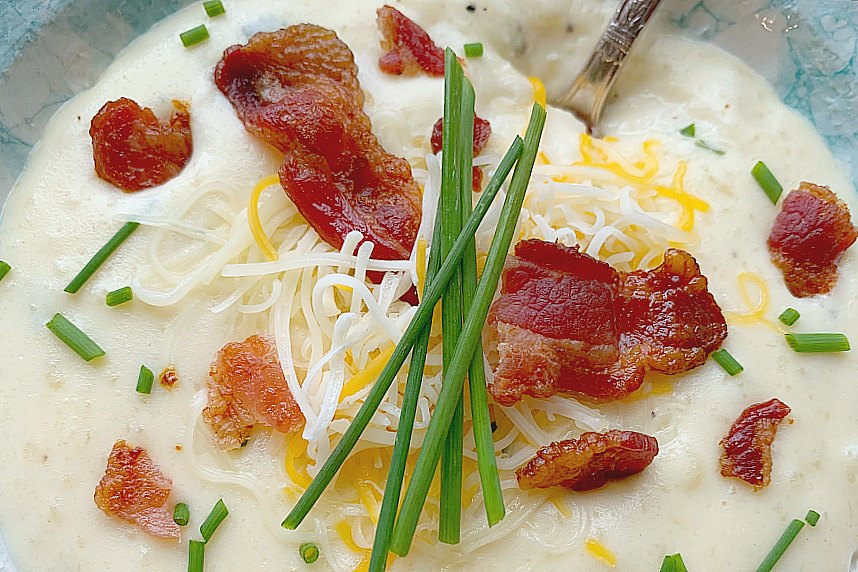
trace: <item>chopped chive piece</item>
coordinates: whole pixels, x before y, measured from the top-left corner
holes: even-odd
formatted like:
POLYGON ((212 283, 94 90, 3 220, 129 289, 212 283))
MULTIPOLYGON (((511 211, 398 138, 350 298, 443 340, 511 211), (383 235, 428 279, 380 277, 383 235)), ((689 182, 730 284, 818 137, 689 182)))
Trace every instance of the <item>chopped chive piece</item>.
POLYGON ((9 264, 3 261, 0 261, 0 281, 2 281, 12 268, 9 264))
POLYGON ((766 165, 762 161, 758 161, 752 169, 751 174, 768 197, 772 203, 776 205, 783 191, 783 187, 778 181, 766 165))
POLYGON ((804 522, 797 519, 793 519, 766 557, 756 570, 756 572, 771 572, 779 560, 804 526, 804 522))
POLYGON ((320 555, 319 547, 315 544, 310 542, 306 542, 301 544, 299 548, 299 552, 303 561, 308 564, 311 564, 317 561, 320 555))
POLYGON ((805 517, 805 521, 812 527, 816 526, 820 518, 820 514, 814 510, 809 510, 805 517))
POLYGON ((188 572, 203 572, 204 568, 204 564, 205 542, 196 540, 190 540, 189 547, 189 553, 188 572))
POLYGON ((692 123, 680 130, 679 133, 684 136, 694 138, 696 134, 696 128, 694 123, 692 123))
POLYGON ((215 17, 224 14, 225 10, 222 4, 221 0, 210 0, 203 3, 204 8, 206 13, 209 17, 215 17))
POLYGON ((688 572, 687 568, 680 553, 671 555, 666 555, 664 558, 661 566, 659 572, 688 572))
POLYGON ((850 344, 848 339, 844 334, 838 333, 789 333, 784 335, 787 342, 794 351, 800 353, 818 353, 841 352, 851 351, 850 344))
POLYGON ((472 58, 481 57, 483 54, 483 47, 482 43, 468 43, 464 45, 464 53, 467 58, 472 58))
POLYGON ((110 292, 106 295, 106 304, 110 307, 114 307, 130 301, 133 299, 133 292, 131 286, 127 286, 110 292))
POLYGON ((203 537, 205 542, 209 541, 216 530, 223 520, 228 516, 229 512, 222 499, 219 499, 210 513, 200 527, 200 532, 203 537))
POLYGON ((105 355, 105 351, 74 324, 58 312, 46 325, 47 328, 81 357, 88 362, 98 357, 105 355))
POLYGON ((743 366, 725 349, 719 349, 711 354, 713 359, 731 376, 734 376, 743 371, 743 366))
POLYGON ((712 146, 706 142, 698 138, 695 142, 696 146, 707 150, 721 156, 725 155, 725 151, 712 146))
POLYGON ((281 524, 285 528, 294 530, 304 519, 343 464, 387 393, 392 383, 423 329, 431 319, 434 308, 454 272, 458 271, 460 261, 468 244, 491 206, 493 201, 522 151, 523 145, 520 137, 516 137, 506 155, 484 191, 465 227, 453 246, 449 256, 443 261, 435 280, 426 284, 423 297, 415 313, 389 359, 350 425, 310 485, 281 524))
POLYGON ((144 365, 141 365, 136 386, 136 392, 143 394, 150 394, 154 379, 154 373, 144 365))
MULTIPOLYGON (((546 117, 546 110, 536 102, 532 109, 531 118, 526 132, 524 148, 513 175, 486 261, 474 298, 474 303, 466 317, 455 355, 444 375, 444 382, 431 420, 404 498, 391 543, 391 550, 402 557, 409 552, 420 514, 423 510, 427 494, 440 457, 445 438, 453 419, 476 346, 480 342, 482 330, 510 247, 526 190, 531 177, 546 117)), ((468 242, 473 238, 473 233, 466 235, 468 242)))
POLYGON ((92 276, 99 268, 113 253, 139 226, 139 222, 127 222, 92 258, 63 290, 68 293, 76 293, 92 276))
POLYGON ((202 42, 209 38, 209 34, 205 25, 199 25, 180 34, 180 38, 184 46, 187 48, 202 42))
POLYGON ((180 526, 184 526, 188 524, 190 518, 190 514, 188 505, 184 503, 177 503, 174 509, 173 518, 174 522, 180 526))
POLYGON ((800 313, 796 310, 792 308, 787 308, 778 317, 779 321, 785 325, 790 326, 794 325, 800 317, 800 313))

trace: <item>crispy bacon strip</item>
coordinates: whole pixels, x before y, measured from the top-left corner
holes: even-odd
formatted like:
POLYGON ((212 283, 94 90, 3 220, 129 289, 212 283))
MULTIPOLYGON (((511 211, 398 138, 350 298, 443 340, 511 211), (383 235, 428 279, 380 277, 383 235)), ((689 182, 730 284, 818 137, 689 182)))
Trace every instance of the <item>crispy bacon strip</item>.
MULTIPOLYGON (((475 115, 474 121, 473 142, 473 155, 476 156, 484 150, 492 133, 490 122, 475 115)), ((433 153, 437 154, 442 149, 443 141, 443 117, 437 120, 433 127, 431 138, 431 146, 433 153)), ((472 187, 474 192, 479 192, 482 187, 482 170, 478 167, 473 167, 472 187)))
POLYGON ((226 450, 241 447, 249 438, 256 423, 260 423, 284 433, 290 433, 303 427, 305 420, 288 386, 280 364, 275 343, 270 337, 254 335, 241 342, 228 343, 218 353, 211 367, 208 383, 208 405, 203 411, 204 420, 209 423, 215 433, 215 440, 221 448, 226 450))
POLYGON ((379 67, 383 72, 394 75, 416 75, 422 71, 430 76, 444 77, 444 50, 435 44, 423 28, 391 6, 385 5, 377 10, 377 24, 383 36, 381 46, 386 52, 379 60, 379 67))
POLYGON ((619 480, 643 471, 652 461, 658 452, 658 443, 654 437, 632 431, 611 430, 605 433, 586 432, 577 439, 571 439, 553 443, 540 449, 534 458, 515 472, 521 489, 561 486, 577 491, 585 491, 598 488, 613 480, 619 480))
POLYGON ((100 178, 125 191, 132 192, 160 185, 178 175, 185 167, 192 153, 192 139, 190 125, 190 115, 186 105, 174 101, 175 110, 168 123, 161 123, 150 108, 142 108, 131 99, 121 98, 106 103, 92 119, 89 132, 92 140, 95 169, 100 178))
POLYGON ((720 442, 723 449, 720 461, 722 476, 739 478, 758 489, 769 485, 772 468, 772 459, 771 448, 779 424, 792 410, 785 404, 775 398, 766 402, 748 406, 733 424, 727 437, 720 442))
POLYGON ((796 297, 806 297, 828 293, 837 282, 837 263, 841 256, 858 238, 858 229, 852 223, 848 207, 827 187, 802 182, 798 190, 791 191, 783 201, 781 211, 776 218, 768 240, 768 245, 773 263, 782 270, 788 290, 796 297))
POLYGON ((530 239, 518 244, 504 271, 501 296, 493 305, 489 315, 489 340, 497 342, 497 357, 494 364, 493 397, 501 405, 512 405, 526 395, 542 398, 558 393, 572 393, 596 401, 620 400, 640 387, 648 370, 674 375, 701 365, 726 337, 726 323, 694 258, 680 250, 666 250, 663 264, 654 270, 623 274, 571 247, 530 239))
POLYGON ((421 196, 407 161, 385 152, 372 132, 370 119, 363 111, 364 98, 357 77, 357 71, 352 52, 331 30, 303 23, 276 32, 255 34, 246 45, 227 48, 215 71, 215 83, 232 104, 247 129, 284 153, 280 174, 281 185, 301 213, 325 241, 339 249, 349 231, 357 230, 376 245, 372 256, 383 259, 406 259, 410 256, 421 218, 421 196))
POLYGON ((132 448, 123 440, 117 440, 109 456, 105 473, 95 489, 94 500, 97 506, 108 515, 118 517, 136 524, 148 533, 161 538, 178 540, 180 536, 179 526, 174 522, 166 504, 172 488, 172 481, 160 471, 159 467, 154 464, 144 449, 137 447, 132 448))

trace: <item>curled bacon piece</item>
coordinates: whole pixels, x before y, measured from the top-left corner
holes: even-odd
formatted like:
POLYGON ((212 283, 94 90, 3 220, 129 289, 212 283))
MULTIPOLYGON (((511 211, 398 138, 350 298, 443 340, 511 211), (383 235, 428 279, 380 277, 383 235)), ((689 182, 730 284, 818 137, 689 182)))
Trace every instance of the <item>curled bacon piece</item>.
POLYGON ((218 353, 211 367, 208 383, 208 405, 203 411, 204 419, 212 428, 215 433, 215 441, 225 450, 241 447, 249 438, 256 423, 260 423, 284 433, 295 431, 303 427, 305 420, 288 386, 280 364, 275 343, 267 336, 252 335, 243 342, 228 343, 218 353))
POLYGON ((161 538, 178 540, 180 536, 179 526, 174 522, 166 504, 172 488, 172 481, 160 471, 159 467, 154 464, 144 449, 137 447, 132 448, 123 440, 117 440, 109 456, 105 473, 95 489, 94 500, 97 506, 108 515, 118 517, 136 524, 148 533, 161 538))
POLYGON ((379 67, 383 72, 394 75, 415 75, 421 71, 430 76, 444 77, 444 50, 436 45, 423 28, 391 6, 385 5, 377 10, 377 24, 383 36, 381 46, 386 52, 379 60, 379 67))
MULTIPOLYGON (((476 156, 484 150, 487 145, 492 132, 490 122, 475 115, 474 121, 473 142, 473 155, 476 156)), ((442 149, 443 141, 443 117, 437 120, 433 127, 431 138, 431 146, 433 153, 437 154, 442 149)), ((482 170, 478 167, 473 167, 473 172, 472 187, 474 192, 478 192, 481 190, 482 178, 482 170)))
POLYGON ((605 433, 586 432, 578 438, 553 443, 540 449, 534 458, 515 472, 521 489, 561 486, 577 491, 585 491, 598 488, 613 480, 619 480, 643 471, 652 461, 658 452, 658 443, 654 437, 632 431, 611 430, 605 433))
POLYGON ((359 84, 352 51, 331 31, 308 23, 273 32, 256 34, 244 45, 227 48, 215 71, 215 83, 232 104, 247 129, 284 153, 284 160, 279 173, 281 184, 300 212, 326 242, 339 249, 349 231, 357 230, 375 244, 373 257, 384 259, 407 259, 410 255, 421 219, 421 195, 406 160, 387 154, 372 133, 370 120, 363 110, 364 97, 359 84))
POLYGON ((125 191, 133 192, 160 185, 178 175, 184 168, 192 154, 192 139, 190 125, 190 116, 187 106, 174 101, 175 110, 168 123, 161 123, 150 108, 142 108, 131 99, 121 98, 106 103, 92 119, 89 132, 92 140, 95 169, 100 178, 125 191))
POLYGON ((724 449, 720 460, 722 476, 739 478, 758 489, 769 485, 772 466, 771 446, 780 423, 791 411, 790 407, 775 398, 766 402, 753 405, 744 410, 733 424, 727 437, 721 440, 721 445, 724 449))
POLYGON ((776 218, 768 240, 768 245, 774 264, 782 270, 788 290, 796 297, 805 297, 828 293, 837 281, 837 263, 840 257, 858 239, 858 229, 852 223, 848 207, 827 187, 802 182, 798 190, 791 191, 783 201, 781 211, 776 218))
POLYGON ((671 249, 665 252, 664 262, 657 269, 624 274, 572 247, 529 239, 518 244, 504 271, 501 296, 492 306, 489 316, 489 339, 497 342, 497 359, 494 365, 493 397, 501 405, 512 405, 526 395, 542 398, 558 393, 573 393, 595 401, 620 400, 640 387, 648 370, 668 374, 682 373, 700 365, 726 338, 726 323, 695 260, 686 252, 671 249))

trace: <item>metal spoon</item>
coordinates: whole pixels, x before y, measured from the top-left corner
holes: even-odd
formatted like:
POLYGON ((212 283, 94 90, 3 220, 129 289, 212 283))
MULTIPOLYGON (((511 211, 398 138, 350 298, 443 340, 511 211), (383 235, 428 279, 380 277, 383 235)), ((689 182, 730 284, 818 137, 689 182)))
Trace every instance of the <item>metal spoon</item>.
POLYGON ((644 28, 661 0, 623 0, 598 42, 587 64, 578 75, 567 92, 553 103, 571 112, 587 126, 588 133, 592 133, 597 126, 607 97, 636 39, 644 28))

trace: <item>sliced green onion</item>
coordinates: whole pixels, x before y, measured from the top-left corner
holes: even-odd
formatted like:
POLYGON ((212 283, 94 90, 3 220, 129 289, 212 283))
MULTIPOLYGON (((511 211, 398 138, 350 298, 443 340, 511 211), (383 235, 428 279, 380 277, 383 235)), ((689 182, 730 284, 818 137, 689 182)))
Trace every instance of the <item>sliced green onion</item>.
POLYGON ((712 146, 706 142, 700 139, 695 140, 695 146, 705 149, 714 153, 721 156, 725 155, 725 151, 721 149, 712 146))
POLYGON ((187 48, 202 42, 209 38, 209 34, 205 25, 200 25, 190 29, 180 34, 180 38, 184 46, 187 48))
POLYGON ((136 392, 143 394, 150 394, 153 385, 154 377, 154 373, 144 365, 142 365, 139 372, 136 388, 136 392))
POLYGON ((680 130, 679 133, 684 136, 694 138, 696 134, 696 128, 694 123, 692 123, 680 130))
MULTIPOLYGON (((445 81, 443 149, 442 174, 438 215, 441 219, 441 259, 445 258, 461 231, 462 223, 460 184, 467 155, 472 152, 473 128, 468 129, 468 121, 463 114, 463 100, 470 97, 470 112, 473 116, 474 93, 472 88, 465 94, 463 71, 453 51, 447 47, 445 54, 445 81)), ((454 416, 447 434, 441 459, 440 494, 439 541, 449 544, 458 544, 460 537, 463 452, 463 397, 460 393, 454 416)), ((441 303, 443 370, 447 370, 455 352, 462 326, 462 290, 461 271, 454 273, 443 295, 441 303)))
POLYGON ((0 261, 0 281, 2 281, 12 268, 8 263, 4 261, 0 261))
POLYGON ((786 551, 804 526, 804 522, 797 519, 793 519, 766 557, 756 570, 756 572, 769 572, 774 569, 776 564, 786 551))
POLYGON ((205 542, 196 540, 190 540, 189 547, 189 555, 188 572, 203 572, 204 566, 205 542))
POLYGON ((670 555, 666 555, 663 560, 659 572, 688 572, 687 568, 680 553, 670 555))
POLYGON ((783 191, 783 187, 766 165, 762 161, 758 161, 751 170, 751 174, 768 197, 772 203, 776 205, 783 191))
POLYGON ((784 335, 787 342, 794 351, 800 353, 819 353, 842 352, 850 351, 850 344, 848 339, 843 333, 789 333, 784 335))
POLYGON ((210 17, 215 17, 224 14, 225 10, 222 4, 221 0, 210 0, 203 3, 206 14, 210 17))
POLYGON ((306 542, 301 544, 299 548, 299 552, 303 561, 308 564, 314 563, 318 560, 320 553, 318 546, 315 544, 310 542, 306 542))
POLYGON ((209 541, 216 530, 223 520, 228 516, 229 512, 222 499, 219 499, 210 513, 200 527, 200 532, 203 537, 205 542, 209 541))
POLYGON ((805 520, 811 527, 815 527, 820 519, 820 514, 814 510, 810 509, 805 516, 805 520))
POLYGON ((787 308, 778 317, 779 321, 785 325, 790 326, 794 325, 800 317, 800 313, 796 310, 792 308, 787 308))
MULTIPOLYGON (((493 298, 513 236, 537 153, 546 115, 545 109, 537 103, 533 107, 530 122, 526 132, 524 149, 514 172, 480 280, 474 296, 474 303, 466 318, 455 354, 445 375, 434 413, 427 429, 415 468, 406 491, 391 543, 392 551, 402 556, 408 553, 427 494, 441 454, 442 446, 459 402, 461 392, 493 298)), ((467 235, 468 241, 474 237, 472 233, 467 235)))
POLYGON ((743 371, 743 366, 725 349, 719 349, 711 354, 711 356, 730 376, 734 376, 743 371))
POLYGON ((188 505, 184 503, 177 503, 174 509, 173 518, 174 522, 180 526, 185 526, 188 524, 190 517, 190 513, 188 505))
POLYGON ((517 136, 486 188, 467 223, 454 244, 450 254, 442 263, 435 280, 426 286, 423 299, 381 373, 346 431, 312 482, 281 524, 284 528, 295 529, 304 519, 343 464, 387 393, 392 383, 423 329, 430 321, 434 309, 452 275, 458 270, 460 261, 470 239, 475 233, 512 168, 522 151, 522 139, 517 136))
POLYGON ((113 253, 139 226, 139 222, 127 222, 92 258, 63 290, 68 293, 76 293, 82 287, 113 253))
POLYGON ((110 307, 114 307, 130 301, 133 299, 133 292, 131 286, 127 286, 110 292, 106 295, 106 304, 110 307))
POLYGON ((70 321, 58 312, 45 326, 76 353, 87 362, 106 354, 101 347, 70 321))
POLYGON ((483 47, 482 43, 470 43, 464 44, 464 53, 467 58, 472 58, 481 57, 483 54, 483 47))

